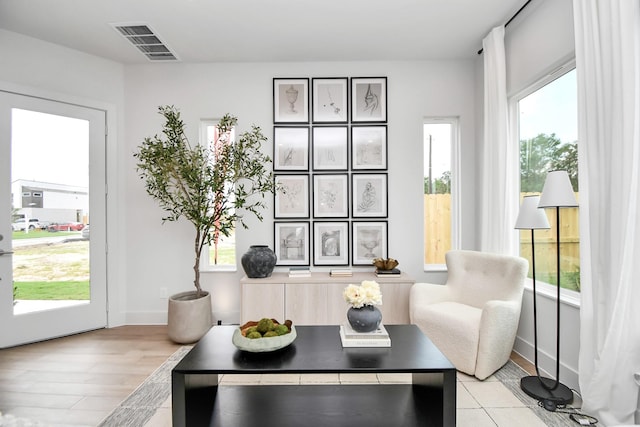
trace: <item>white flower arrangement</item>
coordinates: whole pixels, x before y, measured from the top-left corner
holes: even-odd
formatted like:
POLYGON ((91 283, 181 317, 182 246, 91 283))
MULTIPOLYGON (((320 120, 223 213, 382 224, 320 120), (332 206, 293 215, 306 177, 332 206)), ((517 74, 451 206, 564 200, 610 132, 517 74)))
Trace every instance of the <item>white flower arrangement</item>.
POLYGON ((382 305, 382 296, 378 282, 372 281, 361 281, 361 285, 350 284, 343 290, 343 296, 346 302, 354 308, 361 308, 370 305, 382 305))

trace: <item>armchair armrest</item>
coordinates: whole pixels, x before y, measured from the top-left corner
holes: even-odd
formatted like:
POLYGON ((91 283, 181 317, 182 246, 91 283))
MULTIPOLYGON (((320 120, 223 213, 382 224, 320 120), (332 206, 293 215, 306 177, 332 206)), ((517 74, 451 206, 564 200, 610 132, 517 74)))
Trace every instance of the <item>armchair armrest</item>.
POLYGON ((475 374, 479 379, 483 379, 489 376, 507 362, 511 353, 517 332, 521 308, 521 301, 513 301, 491 300, 484 305, 481 317, 480 325, 477 364, 475 374))
POLYGON ((415 309, 424 306, 440 302, 448 301, 452 301, 451 291, 449 287, 445 285, 426 283, 416 283, 411 287, 409 300, 410 302, 410 318, 413 323, 415 309))

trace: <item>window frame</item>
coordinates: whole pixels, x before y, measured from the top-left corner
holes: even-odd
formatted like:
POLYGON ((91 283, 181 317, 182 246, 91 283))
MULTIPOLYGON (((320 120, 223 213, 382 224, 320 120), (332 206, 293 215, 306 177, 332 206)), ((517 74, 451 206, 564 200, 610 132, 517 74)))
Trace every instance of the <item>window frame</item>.
MULTIPOLYGON (((461 212, 460 207, 461 203, 460 176, 461 171, 460 164, 460 121, 458 116, 428 116, 423 118, 422 125, 422 141, 423 158, 426 147, 424 143, 425 137, 424 126, 432 124, 449 124, 451 127, 451 145, 450 149, 451 181, 451 221, 450 238, 451 246, 448 250, 453 250, 461 248, 461 212)), ((447 272, 446 264, 425 264, 423 266, 423 272, 447 272)), ((424 201, 424 173, 422 173, 422 179, 421 192, 424 201)), ((425 213, 423 209, 422 220, 422 235, 425 235, 424 220, 425 213)), ((424 258, 424 249, 426 244, 423 239, 423 260, 424 258)))
MULTIPOLYGON (((576 61, 574 57, 568 61, 554 68, 536 81, 523 89, 509 96, 508 101, 508 106, 510 126, 513 131, 511 133, 512 143, 516 144, 520 154, 520 130, 519 121, 520 115, 519 102, 523 99, 539 90, 558 79, 573 71, 577 72, 576 61)), ((560 287, 560 300, 564 303, 579 308, 581 299, 580 292, 560 287)), ((536 289, 537 293, 544 297, 555 300, 557 297, 557 285, 552 285, 537 278, 536 283, 536 289)), ((533 283, 532 279, 527 277, 525 281, 525 288, 529 291, 533 291, 533 283)), ((518 233, 517 241, 519 249, 520 243, 520 234, 518 233)), ((519 181, 518 190, 518 199, 521 194, 519 181)), ((519 178, 522 175, 518 163, 519 178)), ((582 243, 582 233, 580 230, 579 237, 582 243)), ((520 158, 518 153, 518 162, 520 158)), ((580 249, 583 250, 582 244, 580 249)), ((576 97, 576 105, 578 101, 576 97)))
MULTIPOLYGON (((210 245, 205 245, 203 248, 203 253, 200 260, 200 268, 201 272, 234 272, 238 271, 237 235, 234 238, 234 246, 236 251, 234 264, 222 264, 218 265, 210 263, 210 245)), ((201 119, 199 129, 199 144, 208 144, 207 137, 207 130, 209 126, 218 126, 220 119, 201 119)), ((236 231, 237 233, 237 226, 236 231)))

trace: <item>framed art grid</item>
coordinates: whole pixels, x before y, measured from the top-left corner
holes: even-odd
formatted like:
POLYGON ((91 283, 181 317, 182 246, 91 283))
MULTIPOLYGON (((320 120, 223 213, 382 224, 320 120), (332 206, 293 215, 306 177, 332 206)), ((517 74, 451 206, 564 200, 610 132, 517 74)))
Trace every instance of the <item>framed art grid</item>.
POLYGON ((273 78, 273 99, 274 123, 278 124, 293 123, 309 123, 309 78, 273 78))
POLYGON ((276 265, 289 266, 296 266, 309 265, 310 224, 307 220, 302 222, 274 222, 274 251, 277 257, 276 265))
POLYGON ((333 222, 317 221, 313 223, 313 265, 349 265, 349 224, 347 221, 341 222, 333 222))

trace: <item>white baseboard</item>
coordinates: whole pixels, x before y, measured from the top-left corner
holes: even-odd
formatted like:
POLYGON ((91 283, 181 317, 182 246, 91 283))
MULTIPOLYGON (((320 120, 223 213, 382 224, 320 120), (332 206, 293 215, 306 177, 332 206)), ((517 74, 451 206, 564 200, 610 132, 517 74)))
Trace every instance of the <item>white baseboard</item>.
MULTIPOLYGON (((539 349, 538 354, 538 366, 540 374, 541 375, 554 379, 556 374, 556 366, 555 355, 550 355, 539 349)), ((579 391, 579 376, 577 368, 572 368, 560 362, 560 382, 570 388, 579 391)), ((533 364, 534 364, 534 348, 533 344, 518 337, 515 338, 514 351, 533 364)))

